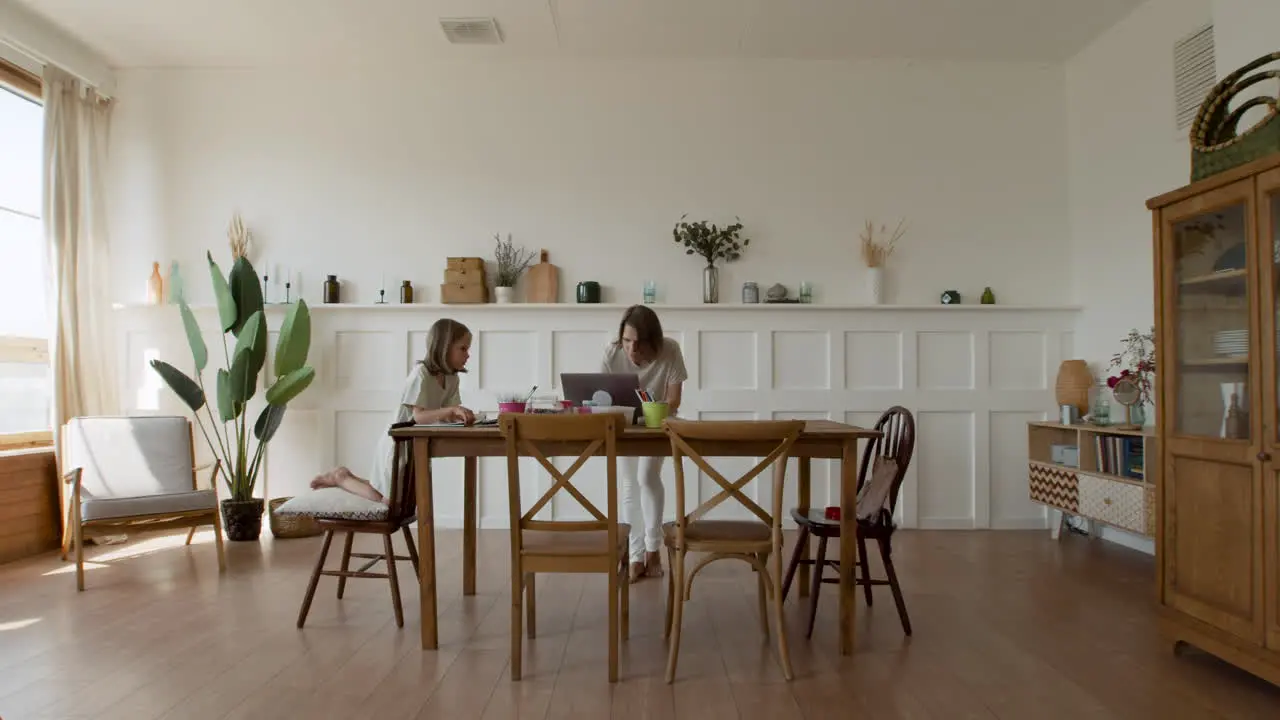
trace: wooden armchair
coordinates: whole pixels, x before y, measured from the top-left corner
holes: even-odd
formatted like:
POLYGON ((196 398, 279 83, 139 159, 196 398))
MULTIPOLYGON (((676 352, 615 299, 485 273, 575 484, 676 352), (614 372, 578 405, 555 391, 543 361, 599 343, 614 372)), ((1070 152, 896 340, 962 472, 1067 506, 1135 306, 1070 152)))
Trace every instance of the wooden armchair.
MULTIPOLYGON (((392 466, 394 475, 384 513, 380 507, 371 519, 314 516, 314 520, 324 533, 321 549, 306 591, 296 624, 299 629, 303 628, 321 575, 338 577, 337 598, 343 598, 347 578, 388 579, 390 586, 396 627, 403 627, 403 615, 396 561, 409 560, 417 578, 419 565, 417 550, 409 525, 416 521, 416 496, 413 483, 414 472, 413 457, 409 441, 399 440, 394 445, 392 466), (372 534, 383 538, 383 553, 352 553, 355 534, 372 534), (336 570, 324 570, 324 564, 335 532, 346 532, 340 568, 336 570), (408 548, 408 556, 399 556, 394 552, 392 537, 398 533, 402 533, 408 548), (381 560, 386 563, 386 573, 374 573, 368 571, 381 560), (366 559, 366 563, 354 570, 350 569, 350 558, 366 559)), ((391 425, 391 429, 413 425, 412 420, 391 425)))
POLYGON ((793 678, 782 612, 781 555, 783 544, 781 517, 786 464, 792 448, 805 426, 804 421, 694 421, 666 419, 664 428, 671 441, 673 463, 676 474, 676 520, 662 527, 671 567, 664 637, 671 637, 665 681, 673 683, 678 659, 683 604, 690 598, 693 579, 702 568, 718 559, 738 559, 747 562, 758 573, 760 618, 762 631, 768 636, 767 599, 771 599, 775 618, 780 662, 786 680, 793 678), (743 443, 758 444, 774 443, 773 449, 745 475, 731 483, 708 463, 699 448, 714 456, 716 447, 743 443), (683 460, 686 456, 722 489, 717 495, 686 512, 685 480, 683 460), (742 492, 743 488, 772 464, 774 468, 772 511, 767 512, 742 492), (735 500, 759 520, 713 520, 704 518, 709 511, 729 499, 735 500), (686 553, 706 553, 691 570, 686 571, 686 553), (769 572, 770 558, 774 572, 769 572))
POLYGON ((511 538, 511 678, 518 681, 521 676, 522 642, 522 609, 527 609, 527 628, 530 639, 536 635, 535 577, 537 573, 602 573, 608 576, 608 676, 611 683, 618 679, 619 639, 627 637, 629 621, 629 578, 627 570, 629 525, 617 523, 617 442, 623 431, 622 416, 610 413, 578 416, 503 414, 499 420, 507 451, 511 538), (603 513, 572 484, 572 479, 591 456, 602 454, 606 464, 607 504, 603 513), (555 482, 527 511, 522 513, 519 461, 522 454, 535 458, 555 482), (542 521, 534 518, 561 489, 571 495, 594 519, 582 521, 542 521), (562 473, 547 457, 572 453, 578 458, 562 473))
POLYGON ((216 485, 220 465, 214 464, 210 490, 198 489, 191 422, 183 416, 142 417, 80 417, 71 419, 63 429, 63 473, 69 487, 66 498, 67 520, 63 534, 62 559, 66 560, 69 548, 74 544, 77 588, 84 591, 84 538, 86 534, 124 530, 136 532, 191 528, 187 538, 188 545, 197 526, 213 525, 219 571, 226 570, 216 485))

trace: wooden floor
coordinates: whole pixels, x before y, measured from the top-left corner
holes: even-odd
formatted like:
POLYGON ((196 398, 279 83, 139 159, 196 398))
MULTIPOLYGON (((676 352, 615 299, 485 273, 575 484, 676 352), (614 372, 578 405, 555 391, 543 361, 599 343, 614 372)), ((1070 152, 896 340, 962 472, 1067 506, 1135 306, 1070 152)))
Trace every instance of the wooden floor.
POLYGON ((827 586, 814 640, 803 638, 804 607, 794 593, 787 604, 796 682, 786 684, 757 626, 754 579, 743 564, 715 563, 700 575, 689 604, 677 683, 663 683, 663 581, 647 580, 633 588, 631 640, 624 646, 621 683, 606 683, 605 588, 602 577, 550 576, 538 581, 539 639, 526 642, 525 679, 515 684, 508 677, 507 539, 504 531, 481 532, 478 596, 461 596, 460 535, 442 532, 440 546, 441 650, 424 652, 418 646, 417 594, 405 563, 406 628, 395 628, 386 581, 354 579, 339 602, 332 577, 323 579, 305 631, 293 626, 319 539, 228 544, 230 572, 219 580, 208 533, 192 548, 180 547, 181 536, 144 536, 128 545, 90 548, 90 559, 116 558, 87 572, 87 592, 76 594, 71 566, 49 556, 0 566, 0 716, 6 720, 57 719, 374 718, 828 718, 920 719, 1189 718, 1280 718, 1280 690, 1195 651, 1175 658, 1158 640, 1154 623, 1151 557, 1076 535, 1056 544, 1045 532, 902 532, 895 551, 916 635, 905 640, 886 590, 870 611, 859 605, 857 655, 841 659, 835 650, 835 586, 827 586))

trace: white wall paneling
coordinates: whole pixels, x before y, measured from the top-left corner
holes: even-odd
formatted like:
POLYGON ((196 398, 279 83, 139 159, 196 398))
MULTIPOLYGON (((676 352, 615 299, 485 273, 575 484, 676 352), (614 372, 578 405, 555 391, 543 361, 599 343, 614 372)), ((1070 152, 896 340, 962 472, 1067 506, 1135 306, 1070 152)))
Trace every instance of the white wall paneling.
MULTIPOLYGON (((916 415, 918 444, 898 512, 903 526, 927 528, 1043 528, 1046 513, 1025 498, 1025 421, 1053 416, 1051 379, 1065 356, 1077 312, 1074 308, 835 306, 656 306, 668 335, 681 344, 690 373, 681 415, 706 419, 826 418, 868 426, 890 405, 904 405, 916 415)), ((615 335, 622 305, 314 306, 311 361, 317 368, 317 382, 292 404, 268 454, 265 494, 275 497, 301 493, 315 474, 340 463, 362 475, 371 468, 374 442, 389 424, 410 365, 425 354, 426 331, 437 318, 449 315, 473 329, 473 357, 462 383, 463 402, 477 410, 493 410, 496 393, 558 388, 559 372, 595 370, 606 343, 615 335)), ((117 310, 123 398, 132 414, 181 413, 183 408, 145 364, 158 357, 185 369, 192 365, 176 307, 126 306, 117 310)), ((480 461, 480 520, 482 527, 506 527, 508 520, 505 468, 501 459, 480 461)), ((461 526, 461 461, 437 462, 437 512, 441 526, 461 526)), ((838 504, 834 462, 813 462, 813 505, 838 504)), ((602 466, 594 461, 583 470, 587 497, 603 503, 602 466)), ((527 507, 549 484, 532 462, 521 471, 537 481, 523 492, 527 507)), ((547 517, 579 517, 584 514, 565 496, 544 512, 547 517)), ((690 480, 698 479, 691 503, 715 493, 715 485, 688 466, 690 480)), ((212 343, 217 341, 214 309, 201 306, 195 310, 212 343)), ((748 494, 762 504, 770 503, 772 490, 768 479, 753 482, 748 494)), ((716 460, 727 476, 750 468, 750 459, 716 460)), ((669 460, 662 471, 668 490, 667 514, 672 517, 674 473, 669 460)), ((271 306, 268 325, 277 330, 284 310, 271 306)), ((784 505, 795 504, 795 484, 789 481, 784 505)), ((728 504, 718 514, 728 516, 742 513, 728 504)))

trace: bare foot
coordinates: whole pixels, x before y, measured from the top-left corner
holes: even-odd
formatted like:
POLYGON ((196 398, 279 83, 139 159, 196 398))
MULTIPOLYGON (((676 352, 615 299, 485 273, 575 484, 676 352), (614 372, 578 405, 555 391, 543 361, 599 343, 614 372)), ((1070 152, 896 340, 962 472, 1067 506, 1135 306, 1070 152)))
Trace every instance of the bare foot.
POLYGON ((661 563, 661 554, 656 551, 646 552, 644 568, 644 574, 649 577, 662 577, 664 573, 661 563))
POLYGON ((630 578, 630 582, 635 583, 642 579, 645 575, 645 564, 640 562, 631 562, 629 568, 630 578))
POLYGON ((317 489, 325 487, 332 487, 337 485, 336 474, 335 470, 315 476, 309 485, 313 489, 317 489))
POLYGON ((359 480, 357 476, 345 466, 340 466, 333 471, 336 484, 338 478, 347 478, 359 480))

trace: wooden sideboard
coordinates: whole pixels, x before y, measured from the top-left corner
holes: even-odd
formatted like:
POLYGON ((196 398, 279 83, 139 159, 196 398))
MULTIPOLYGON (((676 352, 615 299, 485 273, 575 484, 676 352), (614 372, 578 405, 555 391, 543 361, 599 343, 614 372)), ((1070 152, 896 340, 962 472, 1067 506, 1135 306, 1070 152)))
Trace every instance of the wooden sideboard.
POLYGON ((1104 426, 1082 424, 1066 425, 1050 422, 1029 422, 1028 427, 1028 481, 1031 500, 1073 515, 1148 537, 1154 537, 1156 515, 1155 466, 1158 461, 1152 429, 1120 430, 1104 426))
POLYGON ((57 484, 55 456, 51 448, 0 452, 0 563, 6 563, 57 548, 60 540, 59 498, 57 484))

